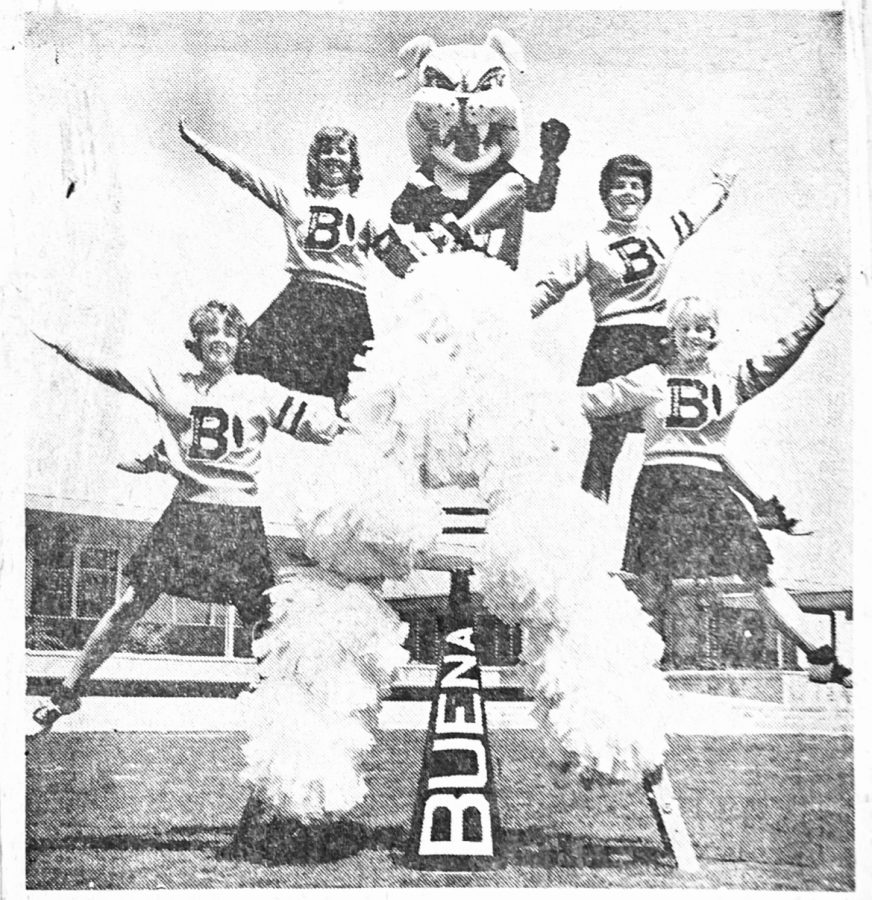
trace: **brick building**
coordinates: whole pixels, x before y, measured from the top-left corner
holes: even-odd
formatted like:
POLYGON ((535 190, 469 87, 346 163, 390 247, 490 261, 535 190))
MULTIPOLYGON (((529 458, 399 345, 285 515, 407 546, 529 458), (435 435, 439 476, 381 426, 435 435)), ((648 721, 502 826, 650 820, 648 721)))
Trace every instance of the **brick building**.
MULTIPOLYGON (((126 562, 161 510, 127 505, 123 507, 41 495, 28 495, 25 523, 26 555, 25 590, 27 669, 30 688, 36 692, 65 671, 68 659, 80 648, 101 615, 127 586, 121 573, 126 562)), ((146 681, 191 680, 200 684, 247 682, 252 664, 250 634, 237 623, 234 609, 164 595, 135 628, 121 653, 101 669, 101 678, 146 681)), ((666 644, 665 666, 680 670, 757 670, 796 669, 796 649, 783 638, 741 585, 722 585, 715 591, 690 588, 677 593, 659 622, 666 644)), ((447 602, 438 578, 388 584, 387 597, 411 628, 407 644, 415 670, 434 664, 447 602)), ((497 684, 509 683, 524 642, 521 624, 502 622, 480 610, 478 624, 483 665, 498 670, 497 684)), ((270 550, 277 567, 290 565, 302 555, 302 543, 289 526, 267 522, 270 550)), ((850 591, 823 591, 819 587, 797 592, 801 605, 813 611, 850 610, 850 591)), ((439 573, 447 589, 447 575, 439 573)))

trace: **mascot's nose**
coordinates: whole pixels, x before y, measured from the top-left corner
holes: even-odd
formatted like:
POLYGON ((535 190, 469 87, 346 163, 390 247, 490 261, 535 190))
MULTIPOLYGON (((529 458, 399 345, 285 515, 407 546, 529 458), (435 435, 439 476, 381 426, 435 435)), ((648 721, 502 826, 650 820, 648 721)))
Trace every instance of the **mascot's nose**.
POLYGON ((457 102, 459 106, 459 120, 454 132, 455 147, 454 154, 459 160, 470 161, 478 158, 480 149, 480 140, 477 128, 469 123, 466 114, 468 97, 458 97, 457 102))

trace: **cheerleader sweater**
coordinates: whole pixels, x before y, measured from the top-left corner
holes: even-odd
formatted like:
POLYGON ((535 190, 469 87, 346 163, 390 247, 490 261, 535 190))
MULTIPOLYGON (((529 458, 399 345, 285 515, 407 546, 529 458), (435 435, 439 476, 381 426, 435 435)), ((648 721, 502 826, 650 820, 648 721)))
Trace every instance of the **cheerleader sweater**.
POLYGON ((135 397, 152 407, 159 417, 168 459, 177 483, 174 498, 186 501, 235 506, 259 506, 258 483, 263 445, 270 427, 300 440, 328 444, 338 425, 332 398, 292 392, 260 376, 230 373, 213 383, 198 373, 159 369, 132 359, 117 363, 39 338, 71 363, 108 386, 135 397))
POLYGON ((604 326, 626 324, 663 325, 665 302, 659 295, 669 267, 677 250, 719 209, 728 195, 727 185, 715 179, 666 219, 649 224, 623 222, 610 219, 605 227, 587 238, 581 245, 558 261, 550 271, 537 282, 531 307, 533 318, 538 316, 586 279, 588 283, 596 324, 604 326))
POLYGON ((706 364, 700 371, 686 372, 674 365, 650 364, 625 375, 592 386, 580 388, 583 412, 589 417, 602 417, 641 409, 645 436, 644 465, 678 464, 697 466, 722 473, 726 442, 739 406, 772 385, 792 367, 824 322, 823 314, 816 309, 811 311, 786 335, 767 351, 744 361, 735 369, 724 369, 706 364))
POLYGON ((282 218, 287 242, 287 260, 285 268, 291 274, 340 287, 364 291, 364 276, 365 258, 370 229, 368 210, 362 200, 349 194, 346 186, 332 194, 323 189, 319 194, 290 187, 265 170, 258 169, 225 149, 205 141, 193 131, 186 131, 187 137, 196 151, 217 168, 227 174, 234 183, 247 190, 282 218))

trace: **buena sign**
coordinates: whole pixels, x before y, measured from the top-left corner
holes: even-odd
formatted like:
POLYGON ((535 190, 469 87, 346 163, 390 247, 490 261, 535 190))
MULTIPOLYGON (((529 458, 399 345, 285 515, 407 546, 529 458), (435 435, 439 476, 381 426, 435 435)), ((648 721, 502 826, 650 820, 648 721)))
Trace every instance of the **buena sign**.
POLYGON ((443 637, 442 657, 431 713, 406 859, 407 865, 416 868, 455 870, 490 868, 498 863, 498 850, 502 836, 498 812, 478 659, 474 642, 473 627, 459 627, 443 637))

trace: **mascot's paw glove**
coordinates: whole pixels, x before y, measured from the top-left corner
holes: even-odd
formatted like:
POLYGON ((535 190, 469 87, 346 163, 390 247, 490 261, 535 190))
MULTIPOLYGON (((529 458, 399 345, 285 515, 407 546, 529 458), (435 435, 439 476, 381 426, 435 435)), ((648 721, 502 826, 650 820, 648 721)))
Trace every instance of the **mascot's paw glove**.
POLYGON ((565 124, 556 119, 552 118, 541 124, 540 137, 540 145, 543 158, 556 161, 566 149, 570 136, 570 130, 565 124))

